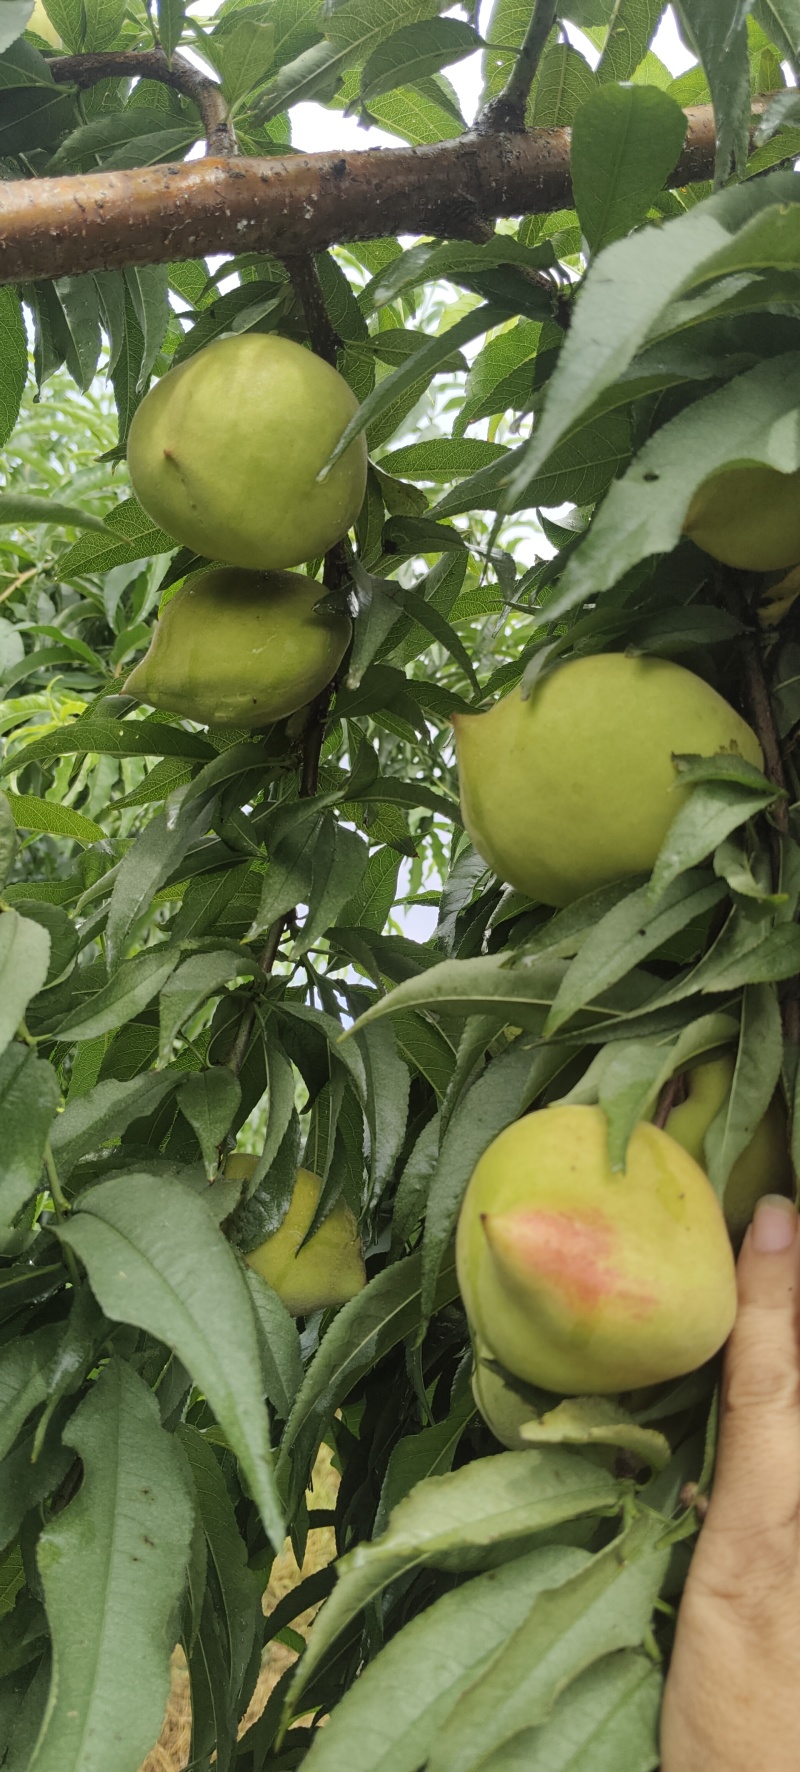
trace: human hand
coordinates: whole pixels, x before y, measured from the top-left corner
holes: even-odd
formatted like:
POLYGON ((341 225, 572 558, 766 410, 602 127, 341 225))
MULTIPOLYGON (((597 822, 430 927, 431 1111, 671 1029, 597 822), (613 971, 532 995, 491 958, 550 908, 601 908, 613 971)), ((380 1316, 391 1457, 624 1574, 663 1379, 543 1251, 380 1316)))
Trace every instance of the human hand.
POLYGON ((800 1759, 800 1324, 800 1241, 797 1212, 791 1202, 777 1195, 760 1201, 737 1263, 739 1309, 725 1359, 718 1457, 713 1491, 682 1600, 662 1713, 661 1772, 795 1772, 800 1759))

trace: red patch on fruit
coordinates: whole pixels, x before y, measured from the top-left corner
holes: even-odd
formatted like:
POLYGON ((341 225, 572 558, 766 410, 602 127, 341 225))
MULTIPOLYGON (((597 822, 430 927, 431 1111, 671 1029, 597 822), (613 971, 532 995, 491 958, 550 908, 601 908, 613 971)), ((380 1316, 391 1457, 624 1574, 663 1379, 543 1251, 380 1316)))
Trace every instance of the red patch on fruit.
POLYGON ((496 1262, 519 1284, 543 1282, 561 1295, 562 1301, 579 1315, 599 1310, 608 1299, 623 1307, 635 1321, 648 1317, 657 1302, 651 1290, 634 1283, 615 1265, 615 1234, 602 1214, 586 1214, 579 1218, 569 1213, 523 1211, 482 1215, 482 1225, 496 1262))

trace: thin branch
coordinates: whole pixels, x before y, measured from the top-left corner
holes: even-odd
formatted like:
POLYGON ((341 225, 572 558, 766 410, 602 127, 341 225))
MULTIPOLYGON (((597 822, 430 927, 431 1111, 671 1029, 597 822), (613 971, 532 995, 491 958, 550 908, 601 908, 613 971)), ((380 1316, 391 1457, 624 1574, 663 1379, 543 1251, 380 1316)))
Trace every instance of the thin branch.
POLYGON ((74 85, 84 90, 105 79, 114 77, 155 80, 170 87, 189 99, 195 106, 201 118, 208 155, 235 156, 238 151, 227 105, 219 86, 193 66, 186 58, 176 54, 170 63, 161 48, 150 51, 100 52, 50 58, 47 64, 56 83, 74 85))
MULTIPOLYGON (((429 146, 266 158, 204 159, 154 167, 0 183, 0 283, 21 282, 136 264, 162 264, 211 253, 269 251, 281 257, 323 250, 333 244, 409 232, 466 239, 480 220, 556 211, 571 206, 570 132, 564 128, 507 134, 472 134, 429 146)), ((678 187, 712 177, 716 147, 714 113, 707 105, 688 110, 686 144, 668 183, 678 187)))
POLYGON ((483 134, 492 131, 511 132, 524 130, 528 99, 544 48, 557 17, 558 0, 535 0, 532 15, 509 78, 503 90, 485 106, 475 125, 476 133, 483 134))
MULTIPOLYGON (((335 684, 335 678, 312 704, 311 715, 304 734, 299 794, 301 798, 312 798, 317 791, 320 757, 327 715, 335 684)), ((248 1003, 241 1016, 231 1048, 225 1061, 225 1066, 238 1075, 246 1058, 256 1021, 257 1013, 256 1000, 248 1003)), ((274 922, 269 928, 265 944, 258 958, 259 973, 266 979, 272 974, 284 932, 294 918, 294 911, 289 911, 274 922)))
POLYGON ((284 261, 293 287, 303 310, 313 351, 335 368, 337 364, 337 354, 344 344, 332 325, 326 306, 323 290, 314 256, 310 253, 288 255, 284 261))
POLYGON ((672 1110, 686 1099, 687 1091, 686 1073, 679 1071, 672 1076, 663 1087, 660 1093, 656 1110, 654 1114, 652 1123, 658 1128, 663 1129, 672 1110))
POLYGON ((745 673, 745 687, 751 719, 764 755, 766 773, 769 779, 786 796, 771 807, 770 816, 781 833, 789 830, 789 806, 786 776, 781 749, 758 643, 755 635, 747 634, 743 642, 745 673))
MULTIPOLYGON (((63 1223, 69 1215, 70 1206, 61 1186, 49 1139, 45 1143, 44 1162, 56 1219, 59 1223, 63 1223)), ((77 1288, 81 1282, 76 1259, 72 1248, 62 1244, 62 1251, 66 1267, 73 1285, 77 1288)))

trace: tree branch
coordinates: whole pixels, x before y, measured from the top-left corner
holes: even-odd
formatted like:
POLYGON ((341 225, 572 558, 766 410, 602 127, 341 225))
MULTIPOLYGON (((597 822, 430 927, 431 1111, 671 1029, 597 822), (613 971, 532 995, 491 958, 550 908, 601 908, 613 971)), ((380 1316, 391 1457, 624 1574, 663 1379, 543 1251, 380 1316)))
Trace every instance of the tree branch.
POLYGON ((556 21, 558 0, 535 0, 533 12, 509 78, 503 90, 485 106, 475 125, 476 134, 484 134, 490 131, 524 131, 528 99, 545 44, 556 21))
POLYGON ((302 307, 313 351, 336 369, 337 355, 343 342, 333 327, 326 307, 323 290, 314 256, 310 252, 296 255, 287 255, 284 261, 293 287, 302 307))
MULTIPOLYGON (((207 159, 140 169, 90 173, 73 177, 7 181, 0 185, 0 283, 21 282, 136 264, 161 264, 215 253, 267 250, 279 256, 320 251, 335 243, 374 239, 405 232, 463 238, 482 220, 563 209, 572 203, 569 169, 570 132, 564 128, 506 134, 473 134, 430 146, 267 158, 207 159)), ((714 115, 709 105, 687 110, 687 143, 668 183, 678 186, 712 177, 716 145, 714 115)))
POLYGON ((53 78, 57 83, 74 85, 84 90, 103 80, 115 77, 149 79, 165 84, 189 99, 196 107, 202 120, 208 155, 231 156, 238 151, 227 105, 220 87, 179 54, 173 55, 171 65, 161 48, 150 51, 103 52, 49 58, 48 65, 53 78))

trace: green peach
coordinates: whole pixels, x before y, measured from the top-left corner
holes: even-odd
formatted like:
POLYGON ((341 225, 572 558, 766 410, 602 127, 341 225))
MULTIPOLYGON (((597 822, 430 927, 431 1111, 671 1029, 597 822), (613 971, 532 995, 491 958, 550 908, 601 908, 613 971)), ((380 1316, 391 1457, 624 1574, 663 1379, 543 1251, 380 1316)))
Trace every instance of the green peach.
POLYGON ((339 373, 313 352, 276 334, 249 333, 216 341, 167 374, 153 386, 133 416, 128 443, 128 464, 135 493, 148 515, 170 535, 206 558, 253 569, 283 569, 321 556, 345 535, 359 513, 366 485, 366 444, 363 434, 356 438, 321 483, 317 478, 359 404, 339 373))
POLYGON ((258 574, 231 568, 215 568, 187 579, 167 604, 155 628, 149 650, 125 682, 125 690, 147 704, 211 726, 253 727, 283 719, 311 701, 332 678, 350 641, 351 625, 348 616, 314 609, 324 592, 322 584, 301 574, 280 573, 258 574))
MULTIPOLYGON (((357 1295, 366 1285, 364 1258, 355 1217, 343 1199, 339 1199, 318 1230, 304 1243, 320 1198, 322 1184, 318 1177, 301 1168, 297 1174, 288 1213, 277 1231, 244 1257, 248 1264, 270 1284, 293 1315, 305 1315, 316 1310, 341 1305, 357 1295)), ((225 1176, 248 1181, 256 1168, 257 1157, 235 1152, 226 1162, 225 1176)))
POLYGON ((469 1322, 502 1366, 525 1382, 562 1394, 610 1394, 675 1378, 694 1369, 718 1351, 732 1327, 737 1299, 733 1255, 720 1205, 703 1171, 672 1137, 644 1122, 633 1131, 624 1172, 612 1171, 608 1154, 606 1117, 598 1107, 560 1105, 530 1114, 506 1129, 487 1149, 474 1171, 460 1212, 456 1250, 459 1285, 469 1322))
POLYGON ((670 825, 688 791, 677 786, 672 754, 734 752, 760 767, 763 758, 757 738, 744 720, 701 678, 669 661, 618 653, 571 660, 544 679, 526 702, 516 689, 483 714, 455 716, 462 814, 474 847, 501 879, 547 905, 562 906, 606 883, 652 869, 670 825))
MULTIPOLYGON (((757 1201, 765 1193, 790 1193, 792 1189, 792 1169, 789 1155, 787 1115, 779 1090, 756 1127, 752 1138, 734 1164, 725 1187, 722 1209, 735 1247, 741 1242, 757 1201)), ((703 1167, 705 1162, 704 1147, 707 1130, 729 1096, 736 1065, 733 1056, 729 1054, 697 1066, 689 1073, 687 1099, 669 1112, 664 1129, 703 1167)))
POLYGON ((724 469, 706 480, 693 497, 684 524, 684 532, 699 546, 722 563, 745 570, 765 572, 781 569, 800 561, 800 470, 784 474, 761 463, 724 469))

